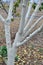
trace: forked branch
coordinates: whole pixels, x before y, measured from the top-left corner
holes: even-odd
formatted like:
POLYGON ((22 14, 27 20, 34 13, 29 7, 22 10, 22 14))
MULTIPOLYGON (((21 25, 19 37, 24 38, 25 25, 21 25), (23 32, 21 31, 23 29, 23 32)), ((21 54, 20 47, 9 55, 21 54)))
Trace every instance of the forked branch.
POLYGON ((17 47, 24 44, 29 40, 36 34, 41 31, 42 27, 43 29, 43 24, 31 34, 30 33, 29 37, 27 37, 24 41, 20 42, 19 41, 16 45, 17 47))

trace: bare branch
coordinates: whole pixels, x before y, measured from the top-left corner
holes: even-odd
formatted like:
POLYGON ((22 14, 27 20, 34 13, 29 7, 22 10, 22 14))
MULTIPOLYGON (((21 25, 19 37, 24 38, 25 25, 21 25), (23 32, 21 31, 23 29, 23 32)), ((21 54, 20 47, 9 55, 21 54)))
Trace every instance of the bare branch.
POLYGON ((25 25, 26 25, 28 20, 30 17, 32 6, 34 2, 34 0, 32 0, 29 5, 27 13, 25 19, 25 25))
POLYGON ((25 43, 29 40, 36 34, 39 32, 40 32, 41 28, 42 30, 43 25, 43 24, 31 34, 30 33, 29 37, 26 38, 23 42, 19 42, 15 45, 17 45, 17 47, 24 44, 25 43))
POLYGON ((13 4, 14 0, 11 0, 10 3, 8 15, 7 19, 11 19, 12 17, 12 16, 13 4))
POLYGON ((26 32, 29 28, 29 27, 32 23, 32 22, 36 15, 39 10, 39 8, 41 4, 40 0, 39 0, 38 4, 35 9, 35 10, 32 15, 29 21, 26 26, 25 25, 24 32, 26 32))
POLYGON ((43 19, 43 16, 42 16, 32 25, 26 33, 25 32, 23 38, 24 40, 26 36, 29 35, 30 31, 40 22, 42 22, 39 20, 43 19))
POLYGON ((23 0, 22 9, 21 17, 19 29, 19 33, 23 33, 23 32, 25 21, 26 9, 26 0, 23 0))

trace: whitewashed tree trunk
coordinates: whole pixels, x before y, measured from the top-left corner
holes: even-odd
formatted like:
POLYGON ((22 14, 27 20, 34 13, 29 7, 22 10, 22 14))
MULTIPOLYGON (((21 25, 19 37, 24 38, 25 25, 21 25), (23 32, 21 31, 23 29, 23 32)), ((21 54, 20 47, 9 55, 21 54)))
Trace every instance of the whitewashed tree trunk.
POLYGON ((15 58, 17 49, 16 47, 16 46, 9 49, 8 60, 8 64, 6 65, 14 65, 15 58))
POLYGON ((10 24, 6 23, 5 23, 4 27, 5 25, 5 33, 6 41, 7 49, 11 48, 11 40, 10 29, 10 24))
POLYGON ((43 17, 42 15, 29 29, 30 24, 31 25, 35 15, 36 15, 37 12, 40 6, 41 2, 41 0, 39 0, 39 2, 37 6, 36 7, 36 8, 31 17, 29 20, 28 24, 27 21, 30 15, 31 10, 32 6, 32 5, 34 1, 32 0, 32 2, 29 6, 27 13, 26 15, 26 9, 27 11, 26 6, 27 3, 26 0, 23 0, 22 9, 21 17, 20 24, 18 31, 16 34, 13 44, 11 46, 11 41, 10 28, 10 24, 12 16, 13 4, 13 0, 11 0, 9 8, 8 16, 6 20, 0 15, 0 20, 4 23, 5 31, 6 43, 8 55, 8 58, 7 65, 14 65, 15 58, 17 50, 17 47, 25 43, 29 40, 31 39, 29 38, 31 38, 41 30, 43 26, 43 23, 41 26, 29 35, 30 34, 29 33, 36 25, 43 17), (27 37, 28 34, 29 36, 27 37), (27 25, 26 24, 27 22, 27 25), (25 25, 26 25, 26 26, 25 27, 25 25), (25 33, 25 34, 24 35, 24 33, 25 33))

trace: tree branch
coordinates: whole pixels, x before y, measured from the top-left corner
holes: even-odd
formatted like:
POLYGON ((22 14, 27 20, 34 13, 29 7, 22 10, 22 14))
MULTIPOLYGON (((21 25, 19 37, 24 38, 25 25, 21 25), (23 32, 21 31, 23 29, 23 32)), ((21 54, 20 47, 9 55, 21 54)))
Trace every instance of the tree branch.
POLYGON ((35 10, 32 15, 29 21, 26 26, 25 25, 24 32, 26 32, 29 28, 29 27, 32 23, 32 22, 36 15, 38 11, 41 4, 40 0, 39 0, 38 4, 35 9, 35 10))
POLYGON ((26 25, 28 20, 30 17, 32 6, 34 2, 34 0, 31 1, 33 2, 30 2, 27 13, 25 19, 25 25, 26 25))
POLYGON ((30 31, 40 22, 42 22, 39 20, 43 19, 43 16, 42 16, 32 25, 26 33, 25 32, 23 38, 24 40, 26 36, 29 35, 30 31))
POLYGON ((21 17, 19 29, 19 31, 18 29, 19 33, 23 33, 23 32, 25 21, 26 9, 26 0, 23 0, 22 9, 21 17))
POLYGON ((24 41, 16 43, 16 45, 17 47, 24 44, 29 40, 36 34, 39 32, 40 32, 41 28, 42 30, 43 25, 43 24, 31 34, 30 33, 29 37, 27 37, 24 41))
POLYGON ((13 4, 14 0, 11 0, 10 3, 8 15, 7 19, 11 19, 12 17, 12 16, 13 4))

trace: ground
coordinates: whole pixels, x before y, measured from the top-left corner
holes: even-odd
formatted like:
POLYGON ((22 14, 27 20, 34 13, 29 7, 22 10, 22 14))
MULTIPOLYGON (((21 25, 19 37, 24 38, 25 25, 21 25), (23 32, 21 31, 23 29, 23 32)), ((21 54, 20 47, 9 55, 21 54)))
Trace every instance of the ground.
MULTIPOLYGON (((38 33, 36 34, 38 35, 36 35, 30 39, 27 43, 28 44, 25 44, 19 47, 17 51, 17 54, 19 58, 18 61, 15 61, 15 65, 43 65, 43 29, 38 33)), ((17 30, 18 31, 19 24, 20 22, 20 18, 15 18, 13 22, 12 21, 10 25, 11 27, 11 33, 10 31, 11 35, 11 39, 13 43, 17 30)), ((0 45, 5 45, 6 43, 5 39, 5 35, 4 26, 2 22, 0 22, 0 45)), ((0 14, 2 14, 5 19, 7 17, 6 13, 2 10, 0 8, 0 14)), ((35 21, 36 20, 42 15, 43 15, 43 11, 37 13, 38 16, 36 18, 35 16, 34 23, 35 21)), ((37 24, 37 26, 31 31, 33 31, 39 27, 43 22, 43 20, 41 20, 41 23, 37 24)), ((19 11, 18 10, 18 12, 19 12, 19 11)), ((4 64, 3 63, 3 65, 4 65, 4 64)))

